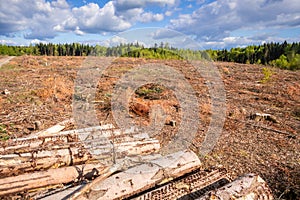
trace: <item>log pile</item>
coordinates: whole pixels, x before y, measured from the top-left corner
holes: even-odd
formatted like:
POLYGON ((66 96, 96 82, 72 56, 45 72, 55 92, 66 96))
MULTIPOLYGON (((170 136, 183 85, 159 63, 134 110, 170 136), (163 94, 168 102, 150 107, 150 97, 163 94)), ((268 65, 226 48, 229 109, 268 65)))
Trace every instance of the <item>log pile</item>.
POLYGON ((141 133, 133 129, 122 131, 113 127, 113 125, 107 125, 69 131, 62 131, 64 124, 62 123, 26 138, 16 139, 0 143, 0 198, 67 199, 183 199, 210 199, 215 196, 221 199, 234 198, 238 197, 245 198, 255 197, 256 198, 272 199, 271 193, 267 185, 259 176, 249 175, 232 182, 224 169, 201 169, 201 163, 197 155, 191 151, 181 151, 165 156, 159 155, 160 145, 158 140, 150 137, 145 133, 141 133))

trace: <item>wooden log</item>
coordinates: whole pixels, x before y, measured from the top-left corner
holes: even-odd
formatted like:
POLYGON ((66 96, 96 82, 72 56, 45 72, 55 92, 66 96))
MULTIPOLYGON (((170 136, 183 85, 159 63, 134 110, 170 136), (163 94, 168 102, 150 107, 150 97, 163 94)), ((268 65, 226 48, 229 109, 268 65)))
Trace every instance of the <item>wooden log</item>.
POLYGON ((81 165, 61 168, 55 169, 50 169, 46 171, 32 173, 28 174, 24 174, 17 176, 12 177, 8 177, 0 179, 0 196, 5 196, 3 195, 11 194, 24 191, 29 190, 46 187, 47 186, 68 183, 74 181, 81 178, 87 177, 96 176, 100 174, 108 168, 101 164, 87 164, 85 165, 81 165))
MULTIPOLYGON (((40 190, 39 194, 40 193, 44 193, 43 190, 50 187, 55 185, 59 185, 77 181, 83 179, 90 180, 95 177, 99 176, 103 178, 106 177, 118 168, 112 167, 108 167, 99 162, 95 163, 92 163, 81 165, 66 167, 55 169, 51 169, 44 171, 30 173, 24 174, 18 176, 8 177, 0 179, 0 197, 4 195, 27 191, 29 190, 34 191, 40 190)), ((152 155, 139 156, 141 155, 135 156, 130 158, 131 163, 129 164, 135 165, 141 162, 147 162, 150 160, 160 157, 160 154, 150 154, 152 155)), ((116 161, 119 163, 123 163, 124 159, 128 162, 126 157, 116 161)), ((52 199, 58 199, 56 195, 52 195, 52 199)), ((70 195, 63 192, 61 192, 65 195, 70 195)), ((43 198, 41 194, 39 198, 43 198)))
POLYGON ((155 186, 155 185, 162 184, 168 181, 183 175, 194 170, 200 166, 200 161, 196 154, 190 151, 182 151, 157 159, 153 160, 143 164, 130 168, 126 171, 115 174, 103 180, 98 181, 87 186, 89 189, 83 189, 82 192, 74 196, 70 199, 121 199, 126 198, 155 186))
POLYGON ((37 133, 35 133, 29 137, 38 136, 45 136, 60 132, 61 131, 66 127, 66 125, 70 123, 70 124, 74 124, 74 120, 72 117, 71 119, 65 120, 45 130, 41 131, 37 133))
POLYGON ((63 166, 76 165, 84 163, 89 160, 100 160, 107 165, 112 164, 115 160, 126 156, 143 155, 156 152, 161 148, 158 140, 149 138, 148 134, 125 134, 121 131, 117 130, 95 132, 88 136, 92 138, 86 138, 84 143, 79 140, 78 135, 73 134, 43 137, 36 139, 29 138, 27 141, 23 139, 20 143, 16 142, 10 145, 0 148, 0 176, 8 176, 15 175, 36 170, 42 170, 50 168, 55 168, 63 166))
POLYGON ((204 195, 201 197, 197 199, 199 200, 214 199, 235 199, 239 200, 250 199, 257 199, 272 200, 274 199, 270 190, 266 183, 260 176, 252 174, 247 174, 224 186, 216 190, 208 192, 204 195))

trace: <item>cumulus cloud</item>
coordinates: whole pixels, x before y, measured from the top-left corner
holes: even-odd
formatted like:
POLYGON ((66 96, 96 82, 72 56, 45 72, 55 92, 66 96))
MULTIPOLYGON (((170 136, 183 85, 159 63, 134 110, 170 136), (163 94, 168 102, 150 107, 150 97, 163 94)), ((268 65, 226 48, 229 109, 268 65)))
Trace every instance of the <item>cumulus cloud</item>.
POLYGON ((154 5, 165 6, 170 6, 175 5, 176 1, 177 0, 115 0, 114 2, 118 10, 127 10, 137 8, 143 8, 150 4, 154 5))
POLYGON ((12 40, 8 40, 2 39, 4 40, 0 40, 0 44, 7 45, 17 45, 15 44, 17 43, 12 40))
MULTIPOLYGON (((263 30, 267 28, 275 28, 295 27, 300 25, 300 3, 296 0, 247 0, 243 1, 233 0, 225 0, 221 1, 215 1, 209 4, 202 5, 201 7, 190 14, 179 15, 177 19, 171 19, 169 27, 187 34, 197 35, 197 39, 202 41, 209 42, 215 41, 218 42, 223 39, 228 40, 230 37, 230 32, 237 30, 263 30)), ((230 41, 220 41, 225 43, 230 41)))
POLYGON ((20 0, 16 0, 12 1, 8 0, 2 0, 0 6, 0 31, 1 35, 9 35, 15 32, 27 30, 31 30, 25 34, 25 38, 31 39, 38 38, 36 39, 48 38, 52 38, 57 34, 51 29, 57 24, 61 21, 61 17, 67 17, 70 13, 68 9, 68 3, 64 0, 60 0, 49 2, 42 0, 25 0, 27 1, 20 0))
POLYGON ((153 4, 161 6, 174 4, 175 0, 144 0, 140 1, 124 0, 114 0, 108 2, 102 7, 95 3, 89 3, 80 7, 73 7, 72 9, 66 0, 55 0, 51 1, 41 0, 2 0, 0 6, 0 35, 11 36, 16 32, 23 31, 25 39, 50 39, 55 37, 60 32, 72 32, 78 35, 82 35, 86 33, 97 33, 118 32, 126 30, 130 28, 137 22, 141 22, 145 23, 155 21, 163 21, 164 15, 159 13, 145 12, 143 6, 153 4))
POLYGON ((165 15, 169 17, 170 16, 173 14, 171 11, 167 11, 166 10, 165 15))
POLYGON ((154 14, 151 12, 146 12, 140 15, 138 20, 142 22, 147 22, 156 21, 160 21, 164 19, 164 15, 162 14, 154 14))
POLYGON ((159 29, 154 32, 153 32, 150 34, 153 39, 157 40, 164 39, 168 39, 176 37, 179 37, 183 35, 183 34, 180 33, 176 31, 168 29, 159 29))
POLYGON ((58 27, 63 27, 63 30, 68 30, 72 31, 72 30, 76 31, 79 27, 81 31, 92 33, 111 32, 123 31, 131 27, 130 23, 115 15, 115 8, 113 2, 109 2, 101 9, 98 4, 90 3, 81 7, 77 8, 77 7, 73 8, 71 16, 61 23, 58 27))

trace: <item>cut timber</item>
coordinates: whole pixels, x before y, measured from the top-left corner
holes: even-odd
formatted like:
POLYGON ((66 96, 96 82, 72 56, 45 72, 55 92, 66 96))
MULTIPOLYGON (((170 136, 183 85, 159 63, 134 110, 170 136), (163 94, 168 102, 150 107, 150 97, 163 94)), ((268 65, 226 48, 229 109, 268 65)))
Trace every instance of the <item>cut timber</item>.
POLYGON ((188 199, 194 199, 202 195, 206 192, 215 189, 219 188, 230 182, 230 181, 225 169, 218 169, 202 170, 198 169, 194 171, 167 183, 150 190, 151 191, 143 192, 133 197, 130 197, 130 199, 140 200, 159 199, 170 200, 177 199, 181 200, 188 199))
POLYGON ((74 166, 55 169, 50 169, 46 171, 20 175, 12 177, 8 177, 0 179, 0 196, 19 192, 38 188, 42 188, 47 186, 68 183, 84 177, 90 177, 98 175, 107 169, 101 164, 87 164, 85 165, 74 166))
POLYGON ((65 128, 67 124, 74 124, 74 119, 72 118, 67 120, 66 120, 55 125, 47 129, 34 134, 31 136, 45 136, 60 132, 61 131, 65 128))
POLYGON ((86 185, 82 185, 79 187, 77 186, 69 188, 68 191, 62 190, 60 188, 60 192, 56 192, 55 194, 50 194, 46 192, 38 197, 38 199, 70 199, 68 200, 76 199, 79 195, 85 191, 89 190, 90 186, 92 186, 97 183, 101 181, 109 176, 114 172, 128 169, 128 167, 137 165, 143 162, 148 162, 155 159, 161 158, 161 154, 150 154, 152 155, 136 156, 119 160, 117 160, 117 164, 116 164, 109 168, 105 168, 105 170, 101 171, 100 176, 93 180, 90 184, 86 185))
POLYGON ((89 186, 89 190, 85 190, 75 199, 120 199, 129 197, 142 191, 144 191, 157 185, 162 184, 192 171, 196 169, 200 166, 200 161, 196 154, 190 151, 182 151, 172 154, 168 155, 164 157, 157 159, 151 161, 131 168, 123 172, 118 173, 103 180, 89 186))
POLYGON ((104 131, 94 131, 93 133, 86 135, 84 143, 80 140, 78 135, 74 134, 68 134, 25 139, 23 137, 21 141, 16 141, 4 143, 0 149, 0 177, 20 174, 36 170, 41 170, 51 168, 55 168, 63 166, 76 165, 84 163, 96 159, 101 160, 102 163, 110 165, 117 159, 127 156, 144 155, 154 153, 160 149, 160 145, 158 140, 149 138, 148 134, 141 134, 126 132, 125 133, 119 130, 108 130, 104 131))
POLYGON ((252 174, 248 174, 248 175, 243 176, 228 184, 216 190, 208 192, 203 196, 197 199, 199 200, 216 199, 228 199, 245 200, 249 199, 254 200, 272 200, 274 199, 270 190, 266 183, 260 176, 252 174))

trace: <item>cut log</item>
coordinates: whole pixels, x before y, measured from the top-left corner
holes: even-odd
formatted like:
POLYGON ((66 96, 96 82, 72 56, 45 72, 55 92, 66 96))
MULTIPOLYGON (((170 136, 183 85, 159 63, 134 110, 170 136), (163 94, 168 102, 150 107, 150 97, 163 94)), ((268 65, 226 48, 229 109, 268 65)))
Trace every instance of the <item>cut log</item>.
POLYGON ((183 175, 194 170, 200 166, 200 161, 196 154, 190 151, 183 151, 168 155, 164 157, 130 168, 128 170, 116 174, 107 178, 107 179, 99 181, 88 186, 88 190, 84 190, 78 195, 74 199, 121 199, 126 198, 155 186, 156 185, 162 184, 168 181, 183 175))
POLYGON ((270 190, 266 183, 260 176, 252 174, 248 174, 248 175, 243 176, 228 184, 216 190, 208 192, 203 196, 197 199, 199 200, 216 199, 235 199, 239 200, 250 199, 257 199, 272 200, 274 199, 270 190))
POLYGON ((179 200, 194 199, 198 197, 208 191, 219 188, 230 182, 230 180, 227 174, 225 169, 222 168, 218 169, 210 169, 204 170, 198 169, 194 171, 167 183, 148 190, 137 195, 131 196, 130 199, 138 200, 157 199, 177 199, 179 200))
POLYGON ((101 164, 85 164, 87 165, 82 165, 67 167, 56 169, 50 169, 46 171, 27 174, 23 174, 18 176, 4 178, 0 179, 0 196, 38 188, 42 188, 47 186, 68 183, 82 178, 96 176, 100 174, 108 168, 101 164))
POLYGON ((143 155, 150 154, 156 152, 161 148, 158 140, 149 138, 148 134, 126 133, 119 130, 110 130, 108 131, 95 131, 87 135, 84 142, 81 141, 76 134, 66 134, 54 136, 48 136, 36 138, 29 138, 25 141, 24 137, 21 141, 14 141, 10 143, 4 143, 0 149, 0 176, 6 176, 15 175, 36 170, 41 170, 51 168, 56 168, 62 166, 76 165, 81 164, 89 160, 99 160, 103 163, 109 165, 115 162, 115 160, 126 156, 143 155))
MULTIPOLYGON (((8 177, 0 179, 0 199, 4 195, 27 191, 31 191, 32 193, 36 193, 36 191, 39 191, 39 199, 43 197, 44 192, 44 196, 48 196, 47 192, 43 191, 54 186, 82 180, 90 180, 93 178, 98 177, 97 179, 106 177, 117 170, 122 168, 110 167, 105 167, 102 163, 98 162, 93 164, 78 165, 74 166, 55 169, 51 169, 44 171, 24 174, 17 176, 12 177, 8 177)), ((136 165, 141 162, 147 162, 150 160, 156 159, 161 156, 158 154, 151 154, 153 155, 138 156, 130 157, 130 159, 126 158, 117 161, 117 163, 130 163, 130 165, 136 165)), ((62 191, 62 194, 58 194, 58 196, 64 195, 69 197, 71 193, 76 190, 70 190, 70 193, 65 192, 67 191, 62 191)), ((57 197, 57 195, 50 195, 53 197, 50 199, 62 199, 57 197)))
POLYGON ((45 130, 39 132, 32 135, 31 137, 36 136, 45 136, 60 132, 61 131, 65 128, 67 124, 74 124, 74 119, 72 118, 67 120, 66 120, 55 125, 45 130))

